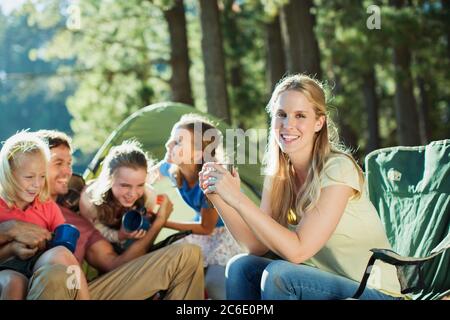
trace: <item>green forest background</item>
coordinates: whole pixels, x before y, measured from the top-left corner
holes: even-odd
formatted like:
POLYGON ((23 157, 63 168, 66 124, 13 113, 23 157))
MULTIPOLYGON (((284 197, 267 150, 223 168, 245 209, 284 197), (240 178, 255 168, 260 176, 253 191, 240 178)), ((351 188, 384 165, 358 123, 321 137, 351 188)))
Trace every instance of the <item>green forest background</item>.
POLYGON ((329 93, 330 113, 337 124, 344 142, 355 150, 356 157, 362 162, 369 151, 383 147, 398 145, 420 145, 435 140, 450 138, 450 75, 450 1, 390 0, 368 1, 342 0, 153 0, 36 0, 24 2, 9 14, 0 13, 0 140, 4 140, 18 130, 25 129, 57 128, 74 136, 76 171, 81 172, 107 137, 128 115, 149 104, 164 101, 183 102, 223 119, 240 128, 266 128, 267 118, 264 108, 277 81, 284 75, 299 72, 311 73, 326 83, 329 93), (379 7, 380 29, 372 28, 379 7))

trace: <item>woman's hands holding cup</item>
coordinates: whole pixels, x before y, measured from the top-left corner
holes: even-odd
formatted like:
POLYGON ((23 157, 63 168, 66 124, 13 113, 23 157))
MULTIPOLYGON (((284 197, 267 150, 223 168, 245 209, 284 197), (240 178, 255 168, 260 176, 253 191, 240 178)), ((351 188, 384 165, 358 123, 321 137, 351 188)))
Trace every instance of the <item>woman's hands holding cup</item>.
POLYGON ((238 203, 241 192, 240 189, 240 180, 239 175, 234 168, 231 173, 220 164, 211 162, 209 162, 204 164, 202 169, 199 174, 200 186, 203 191, 207 195, 216 194, 222 198, 227 204, 234 207, 238 203))

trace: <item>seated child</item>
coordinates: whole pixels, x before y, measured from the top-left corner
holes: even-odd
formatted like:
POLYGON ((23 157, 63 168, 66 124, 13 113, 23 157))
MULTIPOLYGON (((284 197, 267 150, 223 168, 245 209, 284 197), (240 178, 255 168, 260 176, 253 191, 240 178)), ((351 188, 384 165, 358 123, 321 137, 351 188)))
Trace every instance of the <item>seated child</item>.
MULTIPOLYGON (((47 175, 47 167, 50 156, 49 150, 45 143, 32 133, 26 132, 20 132, 9 138, 5 143, 0 152, 0 222, 11 220, 18 220, 34 224, 53 232, 58 225, 64 223, 64 219, 60 210, 56 204, 49 199, 49 195, 47 175)), ((28 247, 18 241, 12 241, 0 247, 0 277, 7 277, 12 278, 16 281, 22 282, 22 288, 27 288, 28 280, 36 270, 50 264, 58 264, 67 266, 78 265, 76 258, 65 247, 59 246, 49 249, 45 246, 28 247)), ((87 288, 87 283, 82 272, 80 272, 78 299, 89 299, 89 294, 87 288)), ((26 297, 26 292, 22 292, 22 299, 26 297)))

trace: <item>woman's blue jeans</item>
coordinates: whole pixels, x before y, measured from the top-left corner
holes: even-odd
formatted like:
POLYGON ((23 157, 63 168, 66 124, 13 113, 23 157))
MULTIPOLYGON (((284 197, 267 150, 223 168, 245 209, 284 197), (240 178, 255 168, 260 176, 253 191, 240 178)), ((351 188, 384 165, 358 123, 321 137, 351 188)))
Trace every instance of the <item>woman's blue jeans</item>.
MULTIPOLYGON (((330 300, 351 298, 357 290, 359 283, 355 281, 320 270, 316 268, 304 265, 293 264, 284 260, 274 260, 252 255, 242 254, 234 257, 229 261, 226 270, 226 293, 227 299, 236 300, 330 300)), ((390 300, 399 299, 366 287, 360 299, 371 300, 390 300)))

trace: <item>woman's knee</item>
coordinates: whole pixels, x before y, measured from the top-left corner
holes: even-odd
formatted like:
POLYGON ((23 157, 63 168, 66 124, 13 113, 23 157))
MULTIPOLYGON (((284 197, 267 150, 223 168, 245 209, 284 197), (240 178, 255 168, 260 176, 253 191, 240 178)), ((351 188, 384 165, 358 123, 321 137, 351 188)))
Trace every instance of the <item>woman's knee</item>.
POLYGON ((313 287, 317 287, 317 272, 315 268, 303 265, 299 265, 282 260, 278 260, 269 264, 264 270, 261 281, 262 298, 271 300, 274 299, 299 299, 303 294, 303 287, 310 287, 313 283, 313 287))
POLYGON ((257 257, 247 254, 243 253, 245 254, 239 254, 231 258, 228 262, 226 266, 225 273, 225 277, 228 279, 233 278, 241 274, 245 274, 247 271, 255 268, 255 258, 257 257))
POLYGON ((276 260, 272 262, 264 269, 261 281, 261 286, 263 289, 268 287, 271 288, 277 287, 281 287, 285 288, 289 283, 292 276, 295 276, 296 278, 300 278, 302 274, 300 265, 296 265, 283 260, 276 260))

